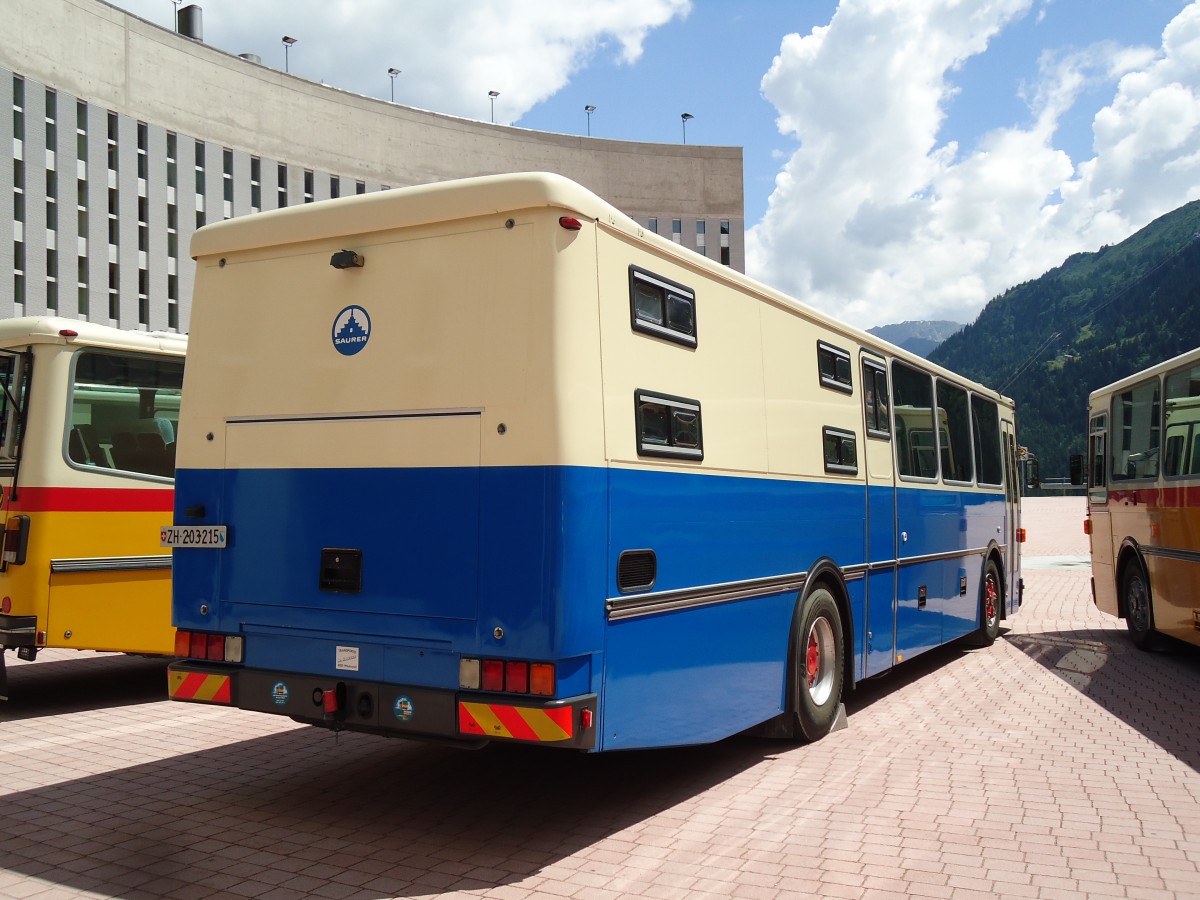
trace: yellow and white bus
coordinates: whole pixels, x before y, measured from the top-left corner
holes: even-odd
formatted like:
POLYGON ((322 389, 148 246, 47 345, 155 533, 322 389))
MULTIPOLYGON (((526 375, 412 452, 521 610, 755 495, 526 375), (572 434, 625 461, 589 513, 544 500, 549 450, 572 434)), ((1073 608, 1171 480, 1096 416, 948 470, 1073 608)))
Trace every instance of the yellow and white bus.
POLYGON ((1160 633, 1200 646, 1200 352, 1200 347, 1093 392, 1089 399, 1088 457, 1072 459, 1072 480, 1078 482, 1085 466, 1088 489, 1088 516, 1085 527, 1090 536, 1094 602, 1099 609, 1125 619, 1133 643, 1143 649, 1153 648, 1160 633))
POLYGON ((45 647, 167 655, 174 650, 174 631, 170 623, 170 558, 152 532, 172 506, 175 448, 187 338, 181 335, 124 331, 86 322, 49 317, 32 317, 0 321, 0 481, 4 529, 0 570, 0 695, 6 694, 3 651, 11 649, 28 661, 45 647))
POLYGON ((1013 403, 1002 395, 855 329, 641 227, 592 193, 560 176, 530 173, 425 185, 235 219, 197 231, 191 248, 197 264, 174 519, 162 536, 174 549, 173 607, 180 652, 168 669, 171 698, 283 714, 318 726, 459 742, 522 741, 592 751, 702 743, 748 729, 812 740, 838 726, 843 689, 960 637, 989 644, 1021 603, 1019 497, 1013 403))

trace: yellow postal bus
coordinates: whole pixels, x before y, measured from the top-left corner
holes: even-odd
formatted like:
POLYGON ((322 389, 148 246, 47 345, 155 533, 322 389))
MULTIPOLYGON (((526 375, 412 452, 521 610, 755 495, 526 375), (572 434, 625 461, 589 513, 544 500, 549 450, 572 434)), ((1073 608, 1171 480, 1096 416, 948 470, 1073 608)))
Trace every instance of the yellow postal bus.
MULTIPOLYGON (((1160 633, 1200 646, 1200 352, 1198 348, 1092 392, 1089 401, 1089 450, 1086 466, 1088 490, 1088 517, 1085 528, 1090 534, 1094 599, 1098 609, 1125 619, 1134 645, 1151 650, 1160 633)), ((1072 458, 1072 482, 1082 481, 1084 460, 1072 458)))
POLYGON ((3 651, 11 649, 28 661, 48 647, 167 655, 174 649, 174 632, 170 624, 170 555, 155 541, 154 527, 172 507, 175 441, 187 338, 176 334, 130 332, 74 320, 40 317, 0 321, 0 482, 4 528, 0 572, 0 696, 7 695, 3 651))

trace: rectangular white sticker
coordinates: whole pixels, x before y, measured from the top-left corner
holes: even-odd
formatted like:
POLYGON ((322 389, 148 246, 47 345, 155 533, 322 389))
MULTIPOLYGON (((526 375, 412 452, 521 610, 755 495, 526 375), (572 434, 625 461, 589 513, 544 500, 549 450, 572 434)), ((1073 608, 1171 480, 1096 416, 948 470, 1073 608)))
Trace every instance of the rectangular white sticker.
POLYGON ((338 670, 355 671, 359 671, 359 657, 360 651, 358 647, 337 646, 336 651, 335 668, 338 670))
POLYGON ((193 547, 213 549, 224 549, 227 545, 227 525, 209 525, 207 526, 164 526, 160 528, 160 546, 173 548, 184 547, 193 547))

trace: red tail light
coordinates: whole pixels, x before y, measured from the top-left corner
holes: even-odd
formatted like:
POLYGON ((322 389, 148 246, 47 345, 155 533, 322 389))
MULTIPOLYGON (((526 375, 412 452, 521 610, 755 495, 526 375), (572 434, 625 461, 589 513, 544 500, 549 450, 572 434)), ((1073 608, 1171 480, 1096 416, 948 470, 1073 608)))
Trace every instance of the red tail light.
POLYGON ((563 229, 575 231, 580 230, 582 227, 580 220, 574 217, 564 216, 559 218, 559 224, 563 229))
POLYGON ((500 660, 486 660, 482 661, 482 677, 481 686, 484 691, 504 691, 504 662, 500 660))
POLYGON ((546 696, 553 696, 556 691, 556 669, 554 663, 534 662, 518 660, 481 659, 464 657, 460 659, 459 678, 460 689, 546 696))
POLYGON ((177 630, 175 635, 174 646, 174 653, 176 657, 224 662, 241 663, 244 659, 244 642, 242 636, 192 632, 184 630, 177 630))

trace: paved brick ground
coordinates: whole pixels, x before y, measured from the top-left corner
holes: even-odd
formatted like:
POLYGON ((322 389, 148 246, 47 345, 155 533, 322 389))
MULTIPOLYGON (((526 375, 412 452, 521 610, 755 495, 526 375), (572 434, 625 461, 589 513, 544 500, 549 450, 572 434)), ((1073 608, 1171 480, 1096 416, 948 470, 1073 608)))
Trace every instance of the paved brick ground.
POLYGON ((278 718, 163 701, 163 663, 114 656, 46 654, 34 664, 9 664, 14 698, 0 713, 0 897, 353 898, 464 896, 507 898, 695 897, 1200 897, 1200 652, 1187 648, 1147 655, 1132 649, 1120 624, 1091 606, 1079 498, 1029 501, 1025 608, 992 649, 935 651, 858 690, 848 705, 851 726, 810 747, 739 737, 711 747, 596 757, 502 747, 475 752, 311 730, 278 718))

